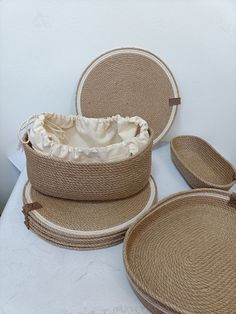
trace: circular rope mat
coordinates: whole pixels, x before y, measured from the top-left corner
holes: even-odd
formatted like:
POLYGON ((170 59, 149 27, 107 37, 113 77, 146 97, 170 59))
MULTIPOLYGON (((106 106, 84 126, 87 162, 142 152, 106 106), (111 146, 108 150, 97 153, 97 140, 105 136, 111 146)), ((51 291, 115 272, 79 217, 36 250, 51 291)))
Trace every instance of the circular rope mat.
POLYGON ((31 186, 30 182, 26 182, 23 195, 25 222, 28 228, 46 239, 59 245, 77 248, 93 248, 107 246, 122 240, 126 232, 130 225, 136 222, 149 212, 152 206, 156 201, 157 195, 156 186, 154 180, 150 177, 148 185, 139 193, 129 198, 113 201, 99 202, 83 201, 85 202, 60 199, 47 196, 35 191, 31 186), (26 212, 25 207, 30 206, 36 204, 38 209, 32 209, 26 212))
POLYGON ((102 55, 92 62, 83 73, 78 85, 76 99, 76 107, 79 114, 89 117, 105 117, 117 114, 124 116, 139 116, 145 119, 154 131, 154 143, 158 142, 166 133, 170 127, 174 119, 180 99, 177 85, 172 74, 166 65, 155 55, 145 50, 133 48, 122 48, 110 51, 102 55))
POLYGON ((210 189, 199 189, 174 195, 155 206, 151 212, 130 228, 125 238, 124 251, 124 260, 129 279, 136 293, 145 306, 155 312, 166 313, 235 313, 236 304, 236 197, 234 193, 210 189))
POLYGON ((124 238, 124 233, 120 236, 114 237, 114 236, 110 239, 104 239, 101 241, 95 241, 94 238, 92 242, 90 242, 85 240, 83 241, 78 241, 74 243, 70 240, 66 241, 66 240, 59 239, 54 236, 49 235, 47 232, 43 232, 39 230, 34 226, 30 224, 30 229, 36 234, 43 239, 52 244, 61 247, 71 249, 87 250, 103 248, 113 246, 122 242, 124 238))

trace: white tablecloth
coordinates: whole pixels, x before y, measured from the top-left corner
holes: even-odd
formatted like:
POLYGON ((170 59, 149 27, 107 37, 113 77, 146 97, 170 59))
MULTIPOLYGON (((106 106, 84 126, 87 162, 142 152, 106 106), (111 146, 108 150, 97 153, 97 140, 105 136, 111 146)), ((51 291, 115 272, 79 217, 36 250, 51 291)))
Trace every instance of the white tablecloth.
MULTIPOLYGON (((25 169, 21 174, 8 201, 0 220, 0 314, 76 314, 87 313, 91 314, 112 313, 148 313, 134 294, 127 280, 122 257, 122 244, 110 248, 91 251, 75 251, 56 247, 42 240, 26 228, 23 222, 24 218, 21 211, 22 203, 22 191, 27 178, 25 169)), ((189 187, 171 162, 168 143, 161 146, 153 151, 153 161, 152 174, 156 181, 158 189, 159 199, 182 190, 189 189, 189 187)))

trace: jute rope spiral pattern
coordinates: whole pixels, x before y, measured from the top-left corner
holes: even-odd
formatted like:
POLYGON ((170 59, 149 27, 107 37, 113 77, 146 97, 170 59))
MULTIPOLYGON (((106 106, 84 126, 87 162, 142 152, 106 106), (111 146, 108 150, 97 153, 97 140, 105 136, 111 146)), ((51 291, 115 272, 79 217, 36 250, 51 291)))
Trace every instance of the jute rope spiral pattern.
POLYGON ((150 299, 149 304, 155 308, 157 313, 160 309, 159 305, 173 313, 223 313, 235 313, 236 305, 236 224, 236 207, 235 196, 223 191, 207 189, 201 189, 192 191, 180 193, 165 200, 155 207, 152 212, 145 217, 129 230, 125 240, 124 259, 128 275, 141 299, 150 299))

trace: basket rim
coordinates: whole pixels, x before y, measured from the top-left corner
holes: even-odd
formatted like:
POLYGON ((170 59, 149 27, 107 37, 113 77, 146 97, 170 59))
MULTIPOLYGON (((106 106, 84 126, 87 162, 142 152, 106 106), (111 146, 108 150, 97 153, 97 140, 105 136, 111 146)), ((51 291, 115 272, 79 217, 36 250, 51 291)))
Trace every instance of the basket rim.
MULTIPOLYGON (((104 52, 97 57, 92 60, 82 73, 78 82, 75 95, 75 104, 76 114, 83 115, 81 108, 81 101, 80 103, 81 94, 84 83, 87 76, 93 68, 95 66, 101 61, 114 55, 125 53, 137 54, 145 56, 159 64, 163 68, 171 83, 172 88, 175 95, 175 97, 180 97, 179 89, 175 78, 172 72, 165 62, 160 58, 153 53, 145 49, 136 47, 119 47, 121 48, 116 48, 108 50, 109 51, 104 52)), ((160 141, 164 137, 171 127, 175 119, 178 109, 178 105, 173 105, 170 116, 165 128, 162 131, 153 141, 154 145, 160 141)))
POLYGON ((236 176, 236 171, 235 167, 218 152, 212 145, 205 140, 198 136, 192 135, 180 135, 175 137, 170 141, 170 145, 172 153, 174 153, 178 160, 181 164, 186 169, 200 181, 207 185, 211 186, 216 189, 228 188, 228 189, 232 187, 236 182, 236 178, 231 181, 230 183, 226 184, 216 184, 207 180, 206 180, 199 176, 196 172, 191 169, 182 161, 176 148, 174 142, 179 139, 183 139, 190 138, 196 139, 200 142, 204 143, 205 145, 209 146, 216 155, 220 156, 225 163, 229 165, 235 174, 236 176))
MULTIPOLYGON (((153 146, 153 130, 149 127, 148 131, 149 131, 150 136, 149 137, 148 143, 136 154, 129 157, 128 158, 117 161, 100 162, 88 163, 81 163, 77 161, 73 160, 65 160, 58 157, 57 157, 46 155, 33 149, 29 144, 30 143, 24 143, 22 144, 25 149, 36 156, 53 161, 62 162, 60 163, 71 165, 75 165, 83 167, 84 166, 88 167, 88 166, 92 168, 93 167, 103 166, 118 165, 126 163, 127 161, 131 161, 138 158, 141 155, 145 153, 147 149, 151 146, 153 146)), ((23 140, 27 139, 27 133, 26 132, 23 136, 23 140)))
MULTIPOLYGON (((135 284, 127 274, 128 280, 132 288, 138 295, 142 299, 150 306, 151 306, 160 311, 164 314, 173 314, 173 312, 170 312, 166 307, 165 309, 164 305, 157 301, 153 299, 138 287, 135 284)), ((188 312, 187 314, 189 314, 188 312)))
MULTIPOLYGON (((160 210, 163 206, 169 205, 168 204, 176 201, 177 200, 186 198, 194 196, 201 196, 203 197, 208 196, 218 199, 223 199, 229 201, 232 193, 222 190, 211 188, 199 188, 201 189, 196 189, 183 191, 173 194, 163 199, 155 205, 153 207, 151 211, 136 223, 129 228, 126 234, 124 239, 123 252, 123 260, 125 267, 126 272, 128 277, 139 290, 142 290, 142 284, 140 280, 135 276, 128 262, 129 239, 133 231, 143 223, 147 219, 153 215, 155 217, 156 212, 160 210)), ((178 306, 172 305, 167 307, 164 300, 160 297, 156 298, 156 297, 150 290, 148 296, 153 299, 157 301, 163 307, 170 311, 175 311, 188 314, 182 310, 178 306)))

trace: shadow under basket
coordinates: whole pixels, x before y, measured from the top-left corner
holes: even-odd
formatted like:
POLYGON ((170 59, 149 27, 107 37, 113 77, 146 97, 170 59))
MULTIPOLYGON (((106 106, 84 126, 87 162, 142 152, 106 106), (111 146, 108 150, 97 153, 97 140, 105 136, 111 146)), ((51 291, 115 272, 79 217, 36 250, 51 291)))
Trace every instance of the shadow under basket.
MULTIPOLYGON (((61 198, 75 200, 96 201, 100 201, 120 199, 134 195, 143 189, 148 183, 151 172, 151 158, 153 142, 153 132, 149 129, 150 137, 147 146, 137 154, 121 161, 102 163, 81 163, 74 161, 68 161, 42 154, 33 149, 30 143, 23 145, 27 162, 27 174, 33 188, 34 189, 46 195, 61 198)), ((27 135, 23 138, 27 140, 27 135)))
POLYGON ((225 190, 229 190, 236 182, 236 172, 234 167, 225 159, 209 144, 204 140, 195 136, 179 136, 172 139, 170 147, 171 147, 171 156, 173 161, 177 168, 192 188, 215 188, 225 190))

